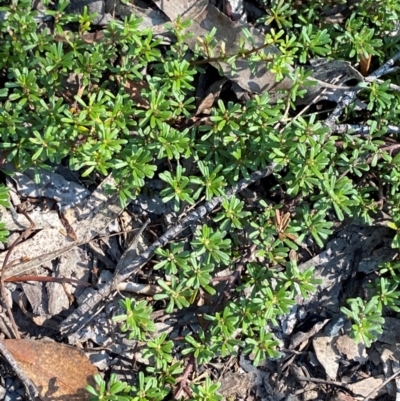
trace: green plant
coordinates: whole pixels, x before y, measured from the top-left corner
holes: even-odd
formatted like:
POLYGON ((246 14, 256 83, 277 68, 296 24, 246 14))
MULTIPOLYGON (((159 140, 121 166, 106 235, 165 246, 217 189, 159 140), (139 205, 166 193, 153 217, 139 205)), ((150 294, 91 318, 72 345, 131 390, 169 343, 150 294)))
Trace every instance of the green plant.
POLYGON ((382 263, 379 267, 379 274, 382 275, 389 275, 391 280, 392 281, 398 283, 400 279, 399 273, 400 267, 400 263, 392 262, 384 262, 386 263, 382 263))
POLYGON ((312 277, 313 273, 313 268, 309 268, 303 271, 299 270, 295 261, 290 261, 292 262, 287 263, 285 272, 279 272, 279 278, 285 282, 285 288, 289 289, 293 296, 300 295, 304 298, 307 298, 309 294, 316 292, 316 285, 321 283, 321 279, 315 279, 312 277))
POLYGON ((372 343, 377 340, 377 336, 383 332, 382 327, 384 320, 381 315, 381 310, 379 307, 379 302, 378 297, 372 297, 368 302, 364 302, 361 298, 349 299, 347 301, 351 309, 343 307, 340 309, 344 314, 354 322, 351 333, 356 342, 362 342, 368 347, 370 347, 372 343))
POLYGON ((194 196, 194 200, 198 198, 204 187, 205 191, 205 199, 208 200, 212 199, 213 196, 219 196, 224 194, 223 188, 226 184, 222 175, 221 176, 222 165, 218 165, 214 170, 211 166, 211 172, 209 167, 203 161, 199 161, 198 166, 204 178, 194 177, 191 178, 191 182, 200 186, 194 196))
POLYGON ((89 400, 96 401, 131 401, 131 397, 129 397, 129 394, 131 387, 127 385, 127 383, 119 381, 116 374, 111 374, 110 378, 107 383, 99 374, 94 376, 94 379, 96 383, 96 389, 92 386, 88 385, 85 389, 92 395, 89 400))
POLYGON ((159 194, 164 197, 162 198, 163 202, 167 202, 173 199, 174 203, 174 210, 179 211, 181 201, 184 201, 190 204, 194 204, 194 200, 191 196, 193 189, 189 187, 190 179, 187 177, 182 175, 186 170, 179 165, 178 164, 176 171, 176 175, 174 178, 169 171, 162 173, 160 173, 159 177, 170 185, 159 194))
POLYGON ((154 252, 163 259, 153 267, 157 270, 163 268, 168 276, 169 275, 174 274, 175 276, 178 272, 178 268, 184 270, 187 266, 190 253, 189 251, 183 251, 183 243, 170 243, 170 250, 166 250, 159 248, 154 252))
POLYGON ((337 48, 342 45, 348 53, 350 57, 357 57, 357 59, 371 55, 377 55, 380 53, 377 49, 382 46, 382 40, 375 37, 375 29, 367 27, 362 19, 358 18, 356 13, 353 13, 346 22, 345 27, 340 29, 341 34, 336 37, 336 44, 337 48))
POLYGON ((380 279, 376 279, 373 287, 375 291, 375 296, 378 300, 378 310, 382 311, 384 306, 389 308, 396 312, 400 312, 400 302, 399 298, 400 294, 400 291, 396 291, 398 287, 398 283, 396 282, 393 283, 392 280, 381 277, 380 279))
POLYGON ((127 337, 130 339, 144 340, 147 334, 155 332, 155 325, 151 318, 152 307, 151 309, 144 300, 139 302, 131 298, 127 298, 119 301, 120 306, 127 312, 116 316, 112 319, 117 322, 123 322, 121 329, 122 332, 130 332, 127 337))
POLYGON ((280 358, 280 353, 276 349, 279 343, 274 337, 272 333, 266 333, 264 328, 260 330, 259 337, 255 338, 247 338, 246 341, 247 346, 243 349, 245 353, 252 353, 254 358, 254 363, 257 367, 260 361, 264 360, 268 357, 273 358, 280 358))
POLYGON ((220 401, 223 397, 217 394, 217 392, 220 386, 220 383, 213 383, 210 378, 207 377, 203 385, 191 385, 191 390, 192 388, 193 394, 191 400, 196 401, 220 401))
POLYGON ((203 256, 203 261, 207 264, 213 262, 220 263, 220 262, 226 265, 230 262, 230 255, 225 250, 230 249, 230 239, 224 239, 226 232, 218 230, 214 232, 211 228, 206 225, 203 225, 202 229, 196 231, 195 236, 195 240, 191 242, 191 246, 192 246, 195 252, 195 257, 203 256))
POLYGON ((179 284, 175 276, 172 276, 170 286, 166 282, 162 280, 158 281, 159 286, 163 289, 162 293, 154 295, 154 299, 157 300, 169 299, 169 303, 166 309, 166 313, 171 313, 175 306, 180 309, 190 306, 188 299, 191 296, 192 292, 187 289, 185 280, 179 284))
POLYGON ((195 339, 192 335, 186 335, 185 340, 188 344, 188 346, 182 350, 182 354, 185 355, 189 354, 193 354, 199 363, 202 364, 210 362, 213 357, 215 356, 215 352, 209 347, 204 331, 200 330, 197 334, 198 339, 195 339))
POLYGON ((167 334, 163 333, 160 337, 154 339, 147 342, 147 348, 143 354, 144 358, 150 357, 154 357, 156 364, 156 369, 166 369, 167 365, 172 362, 172 358, 171 353, 173 349, 173 342, 169 340, 166 341, 167 334))
POLYGON ((302 216, 302 225, 307 229, 307 233, 311 234, 318 246, 323 247, 324 242, 329 236, 333 232, 331 228, 334 222, 326 221, 326 210, 315 210, 311 211, 308 205, 304 205, 304 207, 299 211, 302 216))
POLYGON ((242 229, 245 221, 245 218, 251 215, 251 213, 247 211, 243 211, 244 203, 235 197, 232 197, 228 200, 224 200, 221 204, 223 211, 217 214, 215 218, 214 217, 214 222, 220 222, 220 229, 224 230, 237 229, 242 229))
POLYGON ((89 397, 91 401, 160 401, 165 398, 169 391, 158 386, 157 380, 153 377, 145 377, 142 371, 138 376, 138 386, 129 386, 124 382, 119 380, 115 374, 111 375, 108 383, 102 379, 100 375, 95 375, 94 377, 96 384, 96 388, 89 385, 85 389, 93 396, 89 397))
POLYGON ((144 372, 139 372, 138 379, 138 386, 133 386, 132 389, 135 394, 131 399, 131 401, 159 401, 165 398, 165 397, 169 392, 169 390, 158 387, 158 383, 156 378, 148 376, 144 376, 144 372))

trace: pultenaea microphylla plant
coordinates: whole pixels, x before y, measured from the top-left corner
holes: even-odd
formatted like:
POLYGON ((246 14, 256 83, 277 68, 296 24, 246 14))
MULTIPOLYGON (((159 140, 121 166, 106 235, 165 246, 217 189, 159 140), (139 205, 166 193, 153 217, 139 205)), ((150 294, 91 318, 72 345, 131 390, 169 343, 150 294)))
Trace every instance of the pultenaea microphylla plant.
MULTIPOLYGON (((54 33, 39 30, 29 0, 14 1, 0 9, 9 13, 0 23, 0 136, 0 149, 6 160, 22 170, 29 167, 51 169, 62 161, 91 181, 112 173, 121 202, 124 206, 141 191, 148 179, 157 178, 163 180, 162 200, 171 202, 176 213, 223 194, 228 187, 273 162, 279 165, 265 189, 264 198, 248 202, 239 195, 225 200, 219 209, 202 221, 188 240, 180 239, 157 251, 156 277, 162 290, 152 301, 126 300, 120 304, 123 311, 117 317, 128 336, 147 342, 146 355, 154 362, 139 373, 137 385, 131 386, 111 376, 108 384, 97 376, 97 388, 89 389, 95 400, 162 400, 172 391, 183 369, 182 357, 167 337, 155 333, 150 314, 154 305, 161 305, 168 312, 193 306, 200 298, 213 295, 215 274, 224 268, 234 271, 245 246, 255 245, 255 259, 241 271, 241 282, 223 309, 207 315, 205 330, 188 334, 180 344, 183 355, 192 355, 205 365, 215 358, 235 355, 239 347, 257 363, 279 356, 279 343, 267 328, 290 310, 296 296, 308 296, 319 284, 312 277, 312 269, 302 272, 289 257, 289 252, 306 243, 317 250, 324 245, 336 220, 352 217, 371 222, 378 207, 379 188, 383 188, 395 235, 392 246, 400 248, 400 196, 400 157, 387 149, 387 124, 398 125, 400 96, 392 84, 399 84, 398 74, 388 74, 383 82, 365 83, 358 97, 367 105, 363 112, 347 106, 341 122, 363 121, 370 129, 367 135, 333 134, 323 125, 323 114, 297 115, 296 100, 305 95, 305 87, 313 84, 307 67, 311 58, 319 57, 355 63, 372 55, 376 67, 400 50, 399 38, 390 34, 400 11, 398 0, 362 0, 354 4, 347 17, 337 24, 321 18, 326 2, 319 0, 297 3, 271 0, 260 23, 268 26, 264 44, 279 47, 280 53, 268 54, 252 45, 253 37, 247 29, 235 55, 215 39, 215 28, 198 41, 196 48, 190 51, 185 41, 190 33, 190 22, 180 19, 168 25, 176 40, 168 47, 148 29, 141 29, 135 16, 111 22, 104 30, 105 39, 89 43, 82 37, 91 27, 92 16, 85 12, 81 16, 65 14, 66 1, 59 1, 58 9, 45 11, 54 18, 54 33), (277 103, 271 103, 269 93, 251 96, 248 101, 218 100, 203 124, 191 126, 190 119, 194 114, 196 81, 211 58, 222 74, 219 62, 225 61, 235 71, 237 60, 247 60, 250 68, 260 60, 280 80, 288 76, 294 81, 293 87, 281 93, 277 103), (64 84, 71 73, 80 75, 81 95, 66 94, 64 84), (296 200, 295 208, 287 213, 283 207, 291 198, 296 200), (139 98, 132 97, 128 88, 141 87, 139 98), (67 32, 67 23, 76 23, 78 33, 67 32), (370 177, 380 177, 379 183, 370 177)), ((353 320, 353 336, 369 345, 381 331, 384 308, 396 310, 397 268, 395 264, 383 268, 372 299, 352 299, 343 312, 353 320)), ((219 400, 218 385, 206 379, 190 386, 193 400, 219 400)))

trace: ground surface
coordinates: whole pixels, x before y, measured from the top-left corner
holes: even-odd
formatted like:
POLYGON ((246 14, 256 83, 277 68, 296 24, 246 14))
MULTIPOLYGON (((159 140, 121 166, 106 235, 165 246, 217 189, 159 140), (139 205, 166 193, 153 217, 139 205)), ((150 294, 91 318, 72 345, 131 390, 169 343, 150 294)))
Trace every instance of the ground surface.
MULTIPOLYGON (((65 361, 66 370, 59 375, 77 376, 79 370, 92 374, 97 370, 109 377, 110 372, 115 372, 126 381, 136 382, 137 372, 152 363, 141 356, 141 343, 126 338, 112 318, 119 310, 118 300, 132 293, 139 300, 152 301, 153 295, 161 290, 154 278, 152 252, 161 244, 154 242, 170 229, 180 225, 190 210, 179 216, 173 210, 172 202, 162 203, 160 193, 164 183, 157 179, 148 180, 145 190, 123 210, 118 198, 105 193, 104 186, 113 178, 96 176, 92 183, 61 165, 52 172, 40 171, 40 185, 34 182, 31 170, 7 178, 13 208, 1 208, 2 220, 12 234, 7 245, 0 255, 0 260, 19 261, 4 272, 4 279, 23 274, 71 279, 76 281, 52 282, 35 282, 26 277, 25 282, 7 284, 7 293, 13 305, 13 315, 22 338, 17 347, 28 360, 13 354, 37 387, 46 387, 30 372, 36 369, 43 378, 61 358, 65 361), (47 354, 44 349, 32 348, 27 339, 55 341, 82 349, 90 362, 89 366, 77 362, 79 356, 60 348, 47 354), (78 316, 77 311, 85 311, 84 317, 78 316), (13 248, 16 240, 21 242, 13 248)), ((266 361, 256 368, 247 354, 221 358, 194 370, 190 380, 195 381, 204 374, 222 383, 219 393, 228 400, 281 400, 285 399, 312 400, 322 399, 347 401, 365 399, 377 389, 379 400, 394 399, 400 387, 395 379, 384 385, 384 381, 399 370, 398 332, 400 323, 395 314, 386 317, 383 335, 367 350, 348 337, 350 323, 339 312, 347 297, 368 296, 367 284, 373 279, 378 264, 396 258, 396 253, 390 246, 394 234, 387 226, 387 216, 381 211, 370 227, 355 220, 347 220, 337 225, 323 250, 307 245, 290 255, 298 262, 300 270, 315 266, 315 277, 322 279, 317 292, 309 299, 297 299, 297 305, 272 330, 281 343, 282 359, 266 361)), ((155 303, 152 316, 158 334, 167 333, 178 345, 175 354, 179 356, 179 339, 191 332, 197 332, 205 325, 200 316, 213 310, 211 298, 204 297, 201 303, 181 311, 166 312, 164 302, 155 303)), ((198 85, 198 114, 205 114, 219 96, 227 78, 232 79, 231 96, 248 96, 254 86, 265 88, 270 85, 268 74, 249 81, 249 71, 244 69, 235 80, 227 70, 226 76, 211 88, 206 77, 198 85)), ((144 17, 144 26, 152 26, 168 47, 169 35, 161 26, 164 17, 154 4, 142 3, 138 6, 106 5, 105 13, 95 22, 100 25, 112 18, 120 18, 134 11, 144 17)), ((7 400, 27 399, 21 383, 7 363, 1 362, 0 396, 7 400)), ((246 1, 244 14, 231 12, 240 6, 226 0, 225 10, 236 22, 235 29, 262 16, 262 9, 246 1)), ((237 195, 248 205, 256 204, 264 195, 265 179, 259 179, 237 195)), ((329 84, 339 70, 353 76, 349 79, 361 79, 356 71, 344 64, 316 77, 329 84)), ((6 338, 14 338, 12 325, 4 307, 0 316, 1 329, 6 338)), ((192 1, 188 13, 191 19, 203 12, 208 2, 192 1)), ((191 236, 202 220, 194 218, 189 228, 181 229, 181 238, 191 236)), ((166 15, 183 12, 180 4, 160 6, 166 15)), ((222 31, 228 27, 226 20, 217 21, 215 9, 207 16, 222 31)), ((334 101, 343 93, 331 83, 327 100, 334 101)), ((73 399, 54 396, 58 384, 45 391, 47 399, 73 399)), ((219 295, 228 289, 217 279, 212 282, 219 295)), ((250 250, 243 263, 251 261, 254 256, 250 250)), ((229 276, 232 272, 220 272, 219 277, 229 276)), ((94 31, 102 31, 99 25, 94 31)))

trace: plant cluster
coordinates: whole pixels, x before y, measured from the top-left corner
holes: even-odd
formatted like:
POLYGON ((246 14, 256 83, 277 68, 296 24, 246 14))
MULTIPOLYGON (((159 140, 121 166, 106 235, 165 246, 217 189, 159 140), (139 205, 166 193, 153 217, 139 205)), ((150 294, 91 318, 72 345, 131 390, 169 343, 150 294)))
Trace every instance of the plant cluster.
MULTIPOLYGON (((264 358, 279 358, 279 343, 270 327, 278 324, 278 318, 288 313, 298 296, 306 297, 317 289, 318 281, 312 278, 312 269, 300 272, 295 261, 290 261, 289 252, 304 243, 321 248, 331 232, 334 221, 352 217, 371 222, 380 200, 379 188, 383 187, 396 233, 392 246, 399 247, 400 208, 400 160, 394 139, 387 136, 387 124, 399 124, 400 94, 392 84, 400 85, 398 75, 390 74, 386 81, 364 84, 360 97, 368 106, 362 113, 349 106, 342 122, 360 121, 371 128, 369 134, 362 137, 348 133, 340 136, 332 134, 317 114, 297 116, 295 100, 305 95, 304 86, 311 85, 310 73, 304 68, 312 57, 324 57, 355 62, 373 55, 373 62, 378 65, 400 50, 398 38, 390 34, 400 10, 397 0, 374 1, 362 0, 353 6, 350 16, 343 21, 334 23, 320 17, 326 6, 324 1, 286 3, 282 0, 266 1, 266 16, 261 22, 272 27, 265 37, 265 46, 275 45, 281 52, 269 55, 254 47, 251 35, 246 31, 237 54, 232 54, 215 40, 215 29, 199 41, 195 50, 190 53, 185 42, 191 22, 178 20, 169 27, 177 40, 167 48, 147 29, 139 30, 139 19, 133 16, 122 21, 112 21, 104 31, 104 38, 96 41, 86 40, 93 16, 84 13, 79 16, 65 14, 66 0, 60 0, 57 10, 46 12, 54 17, 54 32, 39 31, 30 0, 15 0, 0 10, 9 13, 0 24, 0 147, 3 158, 22 170, 29 167, 50 169, 62 161, 85 177, 113 174, 122 205, 126 204, 140 192, 148 178, 158 177, 166 183, 161 195, 164 202, 173 201, 175 212, 217 196, 224 196, 228 187, 273 162, 279 165, 268 184, 267 197, 249 205, 238 197, 225 198, 219 209, 198 227, 190 241, 179 240, 157 251, 156 270, 162 292, 154 296, 154 300, 165 304, 166 312, 189 307, 205 296, 216 298, 216 273, 224 269, 234 271, 245 246, 255 245, 255 259, 241 271, 241 283, 223 308, 204 316, 205 324, 199 332, 186 335, 179 354, 166 335, 154 336, 155 328, 150 316, 153 305, 128 299, 120 303, 124 312, 115 318, 129 337, 148 343, 145 353, 154 363, 139 374, 137 386, 129 386, 112 375, 108 383, 97 376, 97 388, 88 388, 95 400, 163 400, 183 370, 182 355, 192 355, 199 364, 207 364, 215 358, 235 354, 240 347, 258 365, 264 358), (254 96, 246 102, 218 101, 200 126, 189 123, 195 109, 195 82, 207 61, 226 62, 234 69, 236 60, 245 58, 251 64, 263 60, 279 81, 289 75, 296 85, 281 94, 280 100, 272 105, 268 93, 254 96), (68 78, 76 77, 77 87, 68 90, 68 78), (77 26, 76 34, 65 29, 71 22, 77 26), (295 206, 291 211, 285 206, 293 199, 295 206), (294 72, 289 74, 288 65, 296 65, 294 72)), ((354 321, 353 334, 357 340, 370 344, 381 331, 383 306, 397 310, 397 267, 396 263, 385 267, 370 300, 353 299, 342 311, 354 321)), ((218 385, 207 379, 190 387, 193 400, 218 400, 218 385)), ((5 193, 0 190, 0 204, 5 202, 5 193)), ((0 230, 3 241, 7 233, 0 230)))

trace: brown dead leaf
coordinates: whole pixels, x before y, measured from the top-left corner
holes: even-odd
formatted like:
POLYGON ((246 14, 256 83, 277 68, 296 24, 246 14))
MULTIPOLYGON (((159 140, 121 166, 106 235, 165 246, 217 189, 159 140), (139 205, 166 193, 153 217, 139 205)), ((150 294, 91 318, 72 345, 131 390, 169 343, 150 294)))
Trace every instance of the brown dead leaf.
POLYGON ((146 109, 150 108, 149 107, 149 103, 148 100, 142 97, 141 93, 142 89, 148 89, 149 87, 147 81, 143 80, 139 81, 135 81, 128 79, 125 82, 124 86, 126 93, 130 95, 132 101, 134 101, 138 107, 142 107, 146 109))
POLYGON ((208 93, 205 97, 201 102, 196 111, 195 116, 199 115, 200 114, 210 114, 210 111, 215 101, 219 98, 223 85, 227 82, 227 78, 223 77, 223 78, 213 83, 210 87, 208 93))
POLYGON ((69 401, 81 401, 89 399, 89 394, 84 389, 88 383, 93 385, 93 380, 92 376, 99 372, 79 350, 73 347, 53 342, 26 340, 5 340, 4 343, 9 351, 17 361, 20 366, 24 371, 27 377, 35 384, 39 391, 42 399, 46 401, 62 400, 69 401))
POLYGON ((360 70, 361 74, 365 77, 369 74, 368 73, 370 67, 371 59, 371 55, 367 56, 369 57, 364 57, 362 54, 360 61, 360 70))
POLYGON ((216 99, 216 95, 213 93, 209 93, 202 101, 199 106, 195 114, 196 116, 203 113, 204 114, 210 114, 210 111, 216 99))

